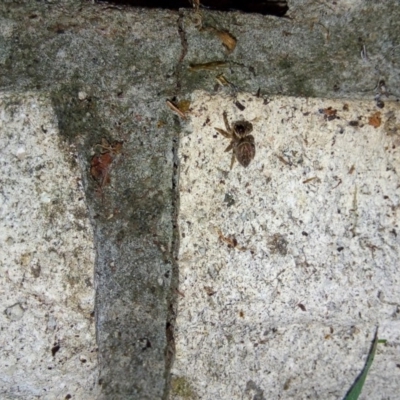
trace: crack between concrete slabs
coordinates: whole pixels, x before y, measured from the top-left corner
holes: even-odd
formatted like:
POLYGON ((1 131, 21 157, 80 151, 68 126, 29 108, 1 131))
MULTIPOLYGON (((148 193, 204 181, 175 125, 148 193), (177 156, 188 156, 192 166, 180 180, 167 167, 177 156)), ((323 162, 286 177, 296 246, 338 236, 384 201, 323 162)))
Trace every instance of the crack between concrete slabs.
MULTIPOLYGON (((167 400, 169 396, 171 385, 171 369, 173 364, 175 353, 175 343, 174 334, 177 306, 177 298, 179 282, 179 272, 177 259, 179 248, 179 233, 177 221, 179 209, 179 166, 178 151, 180 138, 177 132, 172 141, 173 168, 172 177, 172 213, 171 217, 172 229, 172 237, 169 257, 171 261, 171 277, 170 292, 167 298, 168 314, 166 324, 166 339, 167 341, 165 359, 165 387, 163 396, 163 400, 167 400)), ((182 87, 181 82, 181 75, 182 63, 187 53, 187 42, 186 33, 184 29, 183 22, 184 15, 182 11, 179 11, 179 16, 177 22, 178 33, 181 40, 182 50, 177 64, 175 73, 176 77, 176 96, 180 93, 182 87)), ((180 123, 178 117, 174 117, 174 121, 178 128, 180 128, 180 123)))
POLYGON ((180 56, 177 64, 175 73, 176 77, 176 95, 177 93, 178 95, 181 90, 182 83, 181 82, 181 73, 183 60, 185 59, 187 53, 188 45, 187 40, 186 33, 184 29, 184 15, 183 11, 179 11, 179 16, 177 20, 177 23, 178 33, 180 37, 181 43, 182 48, 180 56))

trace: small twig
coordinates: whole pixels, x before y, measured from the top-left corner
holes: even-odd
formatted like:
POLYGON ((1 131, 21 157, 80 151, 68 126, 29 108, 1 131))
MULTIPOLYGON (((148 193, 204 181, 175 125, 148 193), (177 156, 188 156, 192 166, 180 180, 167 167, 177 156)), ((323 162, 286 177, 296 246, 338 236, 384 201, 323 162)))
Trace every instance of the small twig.
POLYGON ((220 240, 228 245, 228 247, 235 248, 236 248, 241 251, 244 251, 249 250, 245 247, 239 246, 235 237, 227 237, 222 234, 221 230, 217 229, 216 230, 217 232, 220 240))
POLYGON ((167 99, 166 103, 169 108, 174 112, 179 115, 182 119, 186 120, 187 118, 185 114, 175 105, 170 101, 168 100, 167 99))

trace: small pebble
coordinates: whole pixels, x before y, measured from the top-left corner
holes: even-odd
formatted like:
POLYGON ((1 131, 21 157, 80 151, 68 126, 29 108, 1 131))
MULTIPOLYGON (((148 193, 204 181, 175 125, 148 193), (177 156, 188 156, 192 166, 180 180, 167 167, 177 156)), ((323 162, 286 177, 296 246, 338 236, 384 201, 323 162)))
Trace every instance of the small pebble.
POLYGON ((87 93, 83 91, 80 91, 78 94, 79 101, 80 99, 81 101, 86 99, 87 97, 87 93))
POLYGON ((26 152, 25 148, 21 147, 17 149, 16 156, 19 160, 23 160, 26 156, 26 152))

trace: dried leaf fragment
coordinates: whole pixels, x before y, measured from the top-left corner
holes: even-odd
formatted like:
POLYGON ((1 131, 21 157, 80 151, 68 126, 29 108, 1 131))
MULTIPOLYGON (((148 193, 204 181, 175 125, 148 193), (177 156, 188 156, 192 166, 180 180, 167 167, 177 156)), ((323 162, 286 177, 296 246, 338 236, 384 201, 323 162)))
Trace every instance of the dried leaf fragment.
POLYGON ((123 141, 114 141, 111 143, 106 139, 102 137, 101 143, 94 146, 96 147, 100 147, 100 154, 95 154, 92 158, 90 164, 90 173, 93 179, 99 184, 100 188, 110 183, 110 169, 115 157, 122 152, 123 141))
POLYGON ((204 286, 204 290, 205 290, 208 296, 213 296, 216 292, 217 291, 212 288, 213 287, 208 286, 204 286))
POLYGON ((192 64, 194 63, 189 64, 189 69, 192 71, 208 70, 212 70, 223 67, 227 67, 229 65, 224 61, 216 61, 212 62, 196 64, 192 64))
POLYGON ((374 128, 378 128, 381 124, 382 120, 381 117, 381 113, 378 111, 377 111, 368 118, 368 121, 369 125, 373 126, 374 128))
POLYGON ((108 142, 107 139, 103 138, 102 137, 101 144, 98 144, 94 147, 99 147, 102 149, 100 150, 101 154, 103 154, 107 153, 111 153, 111 155, 116 155, 121 153, 122 151, 123 142, 121 141, 115 141, 111 143, 108 142))
POLYGON ((309 178, 303 181, 303 182, 301 183, 306 184, 312 181, 317 179, 318 180, 319 180, 317 176, 315 176, 310 178, 309 178))
POLYGON ((187 113, 189 111, 191 102, 189 101, 191 100, 182 100, 178 102, 177 106, 183 113, 187 113))
POLYGON ((222 86, 228 86, 232 84, 227 80, 223 74, 221 74, 216 77, 217 82, 222 86))
POLYGON ((221 74, 216 77, 216 81, 222 86, 227 86, 231 88, 232 90, 237 91, 238 89, 234 84, 227 80, 225 76, 222 74, 221 74))
POLYGON ((234 236, 227 237, 223 235, 220 229, 216 229, 218 235, 220 240, 228 245, 228 248, 235 248, 241 251, 245 251, 248 249, 245 247, 239 246, 237 240, 234 236))
POLYGON ((224 46, 228 51, 229 53, 233 51, 234 50, 236 46, 237 40, 234 36, 227 31, 225 30, 220 30, 215 28, 215 27, 210 26, 200 29, 203 31, 209 31, 215 34, 221 41, 224 46))
POLYGON ((216 35, 221 41, 224 46, 228 51, 228 52, 232 52, 235 49, 237 41, 235 37, 228 32, 226 31, 220 31, 215 29, 214 32, 216 35))
POLYGON ((105 185, 110 183, 109 169, 113 160, 112 156, 109 152, 102 154, 98 155, 94 155, 91 160, 90 169, 90 173, 94 180, 96 180, 102 188, 105 185))
POLYGON ((169 108, 179 116, 183 119, 186 120, 186 116, 184 112, 179 109, 178 106, 173 103, 169 100, 167 100, 166 103, 169 108))
POLYGON ((306 312, 307 311, 305 306, 301 303, 298 303, 297 306, 304 312, 306 312))
POLYGON ((337 115, 337 110, 332 108, 333 107, 326 107, 328 108, 322 109, 319 111, 324 114, 324 119, 329 121, 333 120, 337 118, 337 119, 339 118, 337 115))
POLYGON ((241 111, 243 111, 246 107, 238 101, 235 101, 234 103, 237 108, 241 111))

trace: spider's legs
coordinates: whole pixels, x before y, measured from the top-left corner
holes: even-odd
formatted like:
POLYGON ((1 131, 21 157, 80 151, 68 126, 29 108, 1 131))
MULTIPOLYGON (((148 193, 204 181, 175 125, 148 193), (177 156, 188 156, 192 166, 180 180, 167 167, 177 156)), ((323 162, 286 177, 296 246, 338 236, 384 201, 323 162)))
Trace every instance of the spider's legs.
POLYGON ((232 152, 231 164, 230 169, 232 169, 235 162, 236 157, 234 152, 232 152))
POLYGON ((231 141, 231 142, 225 150, 225 152, 227 152, 231 150, 232 150, 232 149, 234 145, 234 141, 231 141))
POLYGON ((223 113, 223 117, 225 125, 226 128, 228 132, 232 132, 230 125, 227 118, 227 114, 225 110, 223 113))
POLYGON ((232 139, 232 135, 227 132, 226 131, 219 128, 213 128, 223 136, 226 138, 230 139, 231 137, 232 139))

